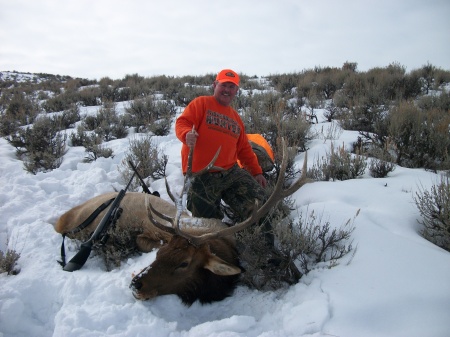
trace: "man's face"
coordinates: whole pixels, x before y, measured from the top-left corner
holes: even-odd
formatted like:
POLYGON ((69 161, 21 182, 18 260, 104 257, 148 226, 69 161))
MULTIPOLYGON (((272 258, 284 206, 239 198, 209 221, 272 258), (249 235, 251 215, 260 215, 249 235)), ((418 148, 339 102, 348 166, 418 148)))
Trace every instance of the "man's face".
POLYGON ((218 83, 220 82, 216 81, 213 84, 214 92, 214 96, 219 103, 220 104, 225 106, 229 106, 236 95, 239 89, 240 88, 233 83, 231 82, 218 83))

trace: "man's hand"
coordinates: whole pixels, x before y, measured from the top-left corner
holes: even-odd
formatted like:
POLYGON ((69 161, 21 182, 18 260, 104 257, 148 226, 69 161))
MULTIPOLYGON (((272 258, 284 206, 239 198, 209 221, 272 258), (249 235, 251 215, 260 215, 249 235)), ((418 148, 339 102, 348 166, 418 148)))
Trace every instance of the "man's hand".
POLYGON ((257 174, 259 175, 254 176, 255 180, 264 188, 266 187, 267 183, 267 182, 265 178, 262 174, 257 174))
POLYGON ((199 136, 197 132, 196 132, 194 128, 191 131, 186 134, 186 145, 191 148, 194 147, 198 136, 199 136))

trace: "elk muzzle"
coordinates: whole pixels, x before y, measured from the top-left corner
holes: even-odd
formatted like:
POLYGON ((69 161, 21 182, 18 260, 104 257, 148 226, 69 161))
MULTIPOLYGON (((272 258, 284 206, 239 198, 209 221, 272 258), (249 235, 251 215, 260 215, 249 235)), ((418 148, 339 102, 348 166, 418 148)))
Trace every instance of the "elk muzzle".
POLYGON ((144 276, 148 271, 150 267, 151 266, 144 268, 140 273, 133 277, 133 278, 129 286, 129 287, 132 291, 133 296, 138 300, 148 300, 150 299, 158 296, 158 294, 156 290, 154 290, 148 293, 144 296, 142 292, 141 292, 143 285, 142 278, 143 274, 144 276))

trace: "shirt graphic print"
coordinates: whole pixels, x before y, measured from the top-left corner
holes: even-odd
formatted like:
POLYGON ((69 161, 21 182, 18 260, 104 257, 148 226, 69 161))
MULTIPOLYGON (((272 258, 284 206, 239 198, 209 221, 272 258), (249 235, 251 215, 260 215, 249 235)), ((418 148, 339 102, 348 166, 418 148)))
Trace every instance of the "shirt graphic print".
POLYGON ((206 110, 206 124, 208 125, 208 129, 212 129, 226 134, 234 138, 239 138, 241 131, 241 129, 237 121, 225 115, 215 112, 211 110, 206 110))

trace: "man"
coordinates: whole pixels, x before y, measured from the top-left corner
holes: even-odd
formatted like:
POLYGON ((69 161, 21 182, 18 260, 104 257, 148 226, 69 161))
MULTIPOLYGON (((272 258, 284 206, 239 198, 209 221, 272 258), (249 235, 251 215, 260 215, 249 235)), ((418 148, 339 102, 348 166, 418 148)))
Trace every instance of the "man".
POLYGON ((193 173, 200 171, 211 161, 217 150, 221 148, 218 158, 215 162, 215 166, 223 169, 205 173, 195 178, 192 183, 187 202, 187 207, 195 217, 214 218, 223 219, 223 214, 220 208, 221 199, 231 208, 240 221, 249 216, 256 199, 264 202, 266 181, 262 174, 262 170, 246 136, 244 125, 239 115, 230 105, 239 90, 239 75, 231 69, 223 69, 217 76, 213 84, 214 92, 212 96, 202 96, 195 99, 187 106, 176 122, 175 128, 177 137, 183 143, 181 152, 183 173, 186 173, 190 147, 194 147, 192 169, 193 173), (244 170, 236 164, 238 159, 249 171, 244 170))

